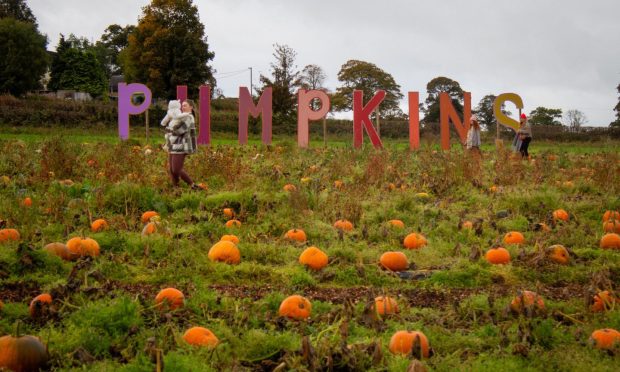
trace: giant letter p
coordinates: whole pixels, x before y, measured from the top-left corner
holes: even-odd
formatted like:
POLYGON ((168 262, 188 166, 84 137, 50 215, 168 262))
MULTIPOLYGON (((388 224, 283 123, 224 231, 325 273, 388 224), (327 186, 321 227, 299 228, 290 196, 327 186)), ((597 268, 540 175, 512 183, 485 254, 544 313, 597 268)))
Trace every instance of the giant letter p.
POLYGON ((129 115, 135 115, 140 114, 147 110, 151 103, 152 95, 148 87, 142 84, 134 83, 128 85, 124 83, 120 83, 118 87, 118 121, 119 135, 122 140, 127 140, 129 136, 129 115), (145 99, 140 105, 136 106, 132 103, 132 96, 138 93, 144 94, 145 99))

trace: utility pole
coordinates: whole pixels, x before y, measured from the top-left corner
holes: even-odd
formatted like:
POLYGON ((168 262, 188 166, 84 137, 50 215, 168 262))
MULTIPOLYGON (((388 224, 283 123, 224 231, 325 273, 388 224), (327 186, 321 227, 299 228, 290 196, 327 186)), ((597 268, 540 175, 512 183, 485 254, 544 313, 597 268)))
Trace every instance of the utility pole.
POLYGON ((250 93, 252 97, 253 95, 253 72, 252 67, 248 67, 248 68, 250 71, 250 93))

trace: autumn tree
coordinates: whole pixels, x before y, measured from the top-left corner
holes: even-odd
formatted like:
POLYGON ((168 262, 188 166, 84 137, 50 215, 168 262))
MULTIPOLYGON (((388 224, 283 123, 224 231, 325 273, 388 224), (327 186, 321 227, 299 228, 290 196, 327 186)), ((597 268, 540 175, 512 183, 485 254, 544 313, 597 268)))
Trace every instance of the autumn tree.
POLYGON ((200 21, 197 8, 191 0, 152 0, 151 4, 143 7, 141 17, 135 30, 128 35, 128 46, 120 55, 121 63, 127 81, 146 84, 151 90, 154 96, 169 99, 176 97, 176 86, 181 85, 187 85, 190 92, 196 92, 200 85, 207 83, 214 88, 216 83, 213 75, 214 69, 208 64, 214 57, 214 53, 210 51, 205 32, 205 27, 200 21))
POLYGON ((563 124, 558 120, 562 118, 562 109, 553 109, 542 107, 537 107, 536 109, 530 112, 528 119, 531 125, 541 125, 556 126, 560 126, 563 124))
POLYGON ((440 119, 440 101, 439 97, 442 92, 448 93, 451 99, 452 103, 457 113, 462 116, 464 111, 463 102, 464 92, 458 82, 447 77, 436 77, 429 82, 426 87, 428 96, 427 97, 423 108, 424 118, 422 121, 426 127, 439 123, 440 119))
POLYGON ((566 112, 565 116, 565 120, 571 131, 579 132, 582 126, 586 124, 588 120, 585 114, 580 111, 575 109, 571 109, 566 112))
MULTIPOLYGON (((305 66, 300 75, 301 85, 302 88, 308 90, 320 90, 327 91, 327 89, 323 86, 327 76, 323 70, 320 66, 313 64, 309 65, 305 66)), ((314 99, 311 103, 312 110, 318 110, 320 107, 320 102, 318 99, 314 99)))
MULTIPOLYGON (((496 98, 498 98, 492 94, 488 94, 481 99, 476 107, 473 111, 476 115, 480 124, 488 131, 492 132, 496 131, 497 121, 495 117, 494 112, 493 106, 496 98)), ((505 110, 505 104, 502 104, 501 111, 507 116, 512 113, 509 111, 505 110)))
POLYGON ((37 22, 35 17, 31 10, 24 0, 0 0, 0 19, 6 18, 10 18, 27 23, 33 24, 37 29, 37 22))
POLYGON ((0 93, 8 93, 18 96, 41 86, 40 81, 48 66, 48 55, 46 50, 47 38, 38 32, 34 23, 19 21, 11 17, 0 19, 0 93))
POLYGON ((338 74, 338 80, 343 84, 336 90, 332 104, 335 110, 340 111, 351 110, 353 101, 353 90, 359 90, 363 91, 365 103, 371 99, 379 89, 386 91, 386 96, 379 108, 380 116, 384 118, 402 118, 404 115, 399 106, 400 101, 403 97, 400 85, 397 84, 393 76, 372 63, 358 60, 348 60, 341 68, 338 74))
POLYGON ((266 87, 272 87, 272 104, 275 124, 281 124, 291 122, 295 120, 295 116, 297 103, 295 94, 297 89, 302 86, 302 81, 300 73, 295 64, 296 52, 290 47, 286 45, 275 44, 273 56, 276 60, 270 64, 271 77, 260 74, 261 86, 257 88, 257 92, 260 96, 266 87))
MULTIPOLYGON (((619 96, 618 102, 614 108, 614 110, 616 113, 616 119, 615 121, 610 123, 610 127, 620 128, 620 98, 619 96)), ((617 90, 620 95, 620 84, 617 86, 617 90)))

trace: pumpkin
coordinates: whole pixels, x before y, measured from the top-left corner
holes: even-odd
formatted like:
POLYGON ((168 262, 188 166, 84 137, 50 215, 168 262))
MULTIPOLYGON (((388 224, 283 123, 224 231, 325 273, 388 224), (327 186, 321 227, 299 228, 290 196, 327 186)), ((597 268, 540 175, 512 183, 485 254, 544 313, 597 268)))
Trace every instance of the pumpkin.
POLYGON ((183 336, 184 341, 188 343, 189 345, 198 346, 215 347, 219 342, 218 338, 208 329, 201 327, 193 327, 188 329, 183 336))
POLYGON ((315 246, 311 246, 303 251, 300 256, 299 259, 300 264, 307 266, 314 270, 319 270, 328 265, 328 258, 327 254, 315 246))
POLYGON ((225 226, 228 228, 237 228, 241 226, 241 222, 240 221, 235 219, 231 219, 225 223, 225 226))
POLYGON ((620 345, 620 332, 614 329, 608 328, 596 330, 592 333, 590 338, 590 342, 594 347, 598 349, 611 350, 618 345, 620 345))
POLYGON ((416 198, 425 200, 430 198, 430 195, 428 193, 424 192, 419 192, 421 193, 416 193, 415 196, 416 198))
POLYGON ((0 242, 5 242, 10 240, 14 241, 18 241, 20 239, 20 235, 18 231, 15 229, 9 228, 7 229, 0 229, 0 242))
POLYGON ((230 264, 238 264, 240 261, 240 252, 235 243, 230 241, 222 240, 213 245, 210 249, 208 253, 208 257, 211 261, 224 262, 230 264))
POLYGON ((427 245, 427 241, 425 237, 423 235, 415 233, 411 233, 406 236, 403 242, 405 248, 410 249, 417 249, 421 248, 426 245, 427 245))
POLYGON ((292 184, 287 184, 283 186, 283 190, 288 192, 292 192, 296 191, 296 186, 292 184))
POLYGON ((600 241, 600 247, 603 249, 620 249, 620 235, 618 234, 612 233, 608 233, 603 236, 600 241))
POLYGON ((405 226, 403 221, 396 219, 392 219, 394 220, 389 220, 388 223, 391 227, 398 229, 403 229, 405 226))
POLYGON ((25 207, 31 207, 32 205, 32 199, 29 197, 27 197, 22 200, 22 205, 25 207))
POLYGON ((429 343, 427 338, 421 331, 398 331, 390 338, 389 349, 393 354, 401 354, 406 355, 414 353, 414 354, 419 353, 421 357, 428 358, 430 355, 429 343))
POLYGON ((613 294, 606 290, 598 293, 594 296, 593 303, 590 308, 592 312, 600 312, 605 311, 614 305, 615 302, 619 302, 619 299, 614 296, 613 294))
POLYGON ((227 235, 223 235, 220 240, 221 241, 229 241, 235 244, 239 244, 240 240, 239 239, 236 235, 228 234, 227 235))
POLYGON ((292 241, 296 241, 300 243, 304 243, 307 239, 306 235, 304 231, 300 229, 294 229, 287 231, 285 235, 285 238, 292 241))
POLYGON ((620 234, 620 220, 614 220, 616 219, 612 220, 609 220, 605 222, 603 222, 603 228, 604 232, 609 233, 615 233, 620 234))
POLYGON ((312 307, 310 301, 304 297, 297 295, 292 295, 283 300, 279 308, 279 315, 285 317, 293 319, 300 320, 306 319, 310 316, 312 307))
POLYGON ((6 369, 10 371, 38 371, 44 368, 48 358, 47 347, 36 337, 28 335, 15 337, 8 335, 0 338, 0 370, 6 369))
POLYGON ((510 231, 512 232, 509 232, 505 235, 503 240, 505 244, 522 244, 526 241, 522 233, 514 231, 510 231))
POLYGON ((87 256, 96 257, 100 255, 100 248, 98 243, 94 239, 88 238, 74 237, 66 243, 68 249, 71 254, 78 257, 82 257, 87 256))
POLYGON ((401 252, 386 252, 381 255, 380 260, 380 264, 386 269, 392 271, 402 271, 406 270, 409 266, 408 260, 405 254, 401 252))
POLYGON ((304 177, 300 179, 301 183, 306 184, 310 183, 312 180, 312 178, 308 177, 304 177))
POLYGON ((353 224, 349 221, 345 219, 341 219, 341 220, 336 221, 333 226, 337 229, 345 231, 349 231, 353 230, 353 224))
POLYGON ((535 224, 534 230, 537 231, 549 232, 553 230, 546 224, 547 223, 542 222, 540 223, 535 224))
POLYGON ((495 185, 491 185, 493 186, 489 187, 489 192, 494 193, 496 193, 498 191, 498 187, 495 185))
POLYGON ((158 228, 157 222, 148 222, 143 228, 141 234, 141 236, 148 236, 157 232, 158 228))
POLYGON ((534 292, 530 291, 523 291, 520 295, 516 296, 510 303, 510 308, 515 314, 520 314, 524 313, 526 309, 531 309, 537 311, 543 311, 545 308, 544 302, 541 296, 534 292))
POLYGON ((553 218, 556 222, 559 221, 568 221, 569 219, 569 214, 563 209, 559 209, 557 210, 556 210, 552 213, 553 217, 553 218))
POLYGON ((228 217, 230 218, 234 217, 234 210, 231 208, 224 208, 223 210, 223 214, 228 217))
POLYGON ((469 229, 469 230, 473 229, 473 223, 471 221, 465 220, 467 221, 463 221, 461 225, 461 229, 469 229))
POLYGON ((334 188, 339 189, 341 189, 344 185, 343 181, 339 180, 335 180, 337 181, 334 181, 334 188))
POLYGON ((91 225, 91 231, 97 233, 95 232, 100 232, 108 229, 110 227, 105 219, 96 219, 91 225))
POLYGON ((560 245, 552 245, 546 249, 546 254, 549 259, 554 262, 561 264, 568 264, 570 260, 570 255, 568 251, 564 246, 560 245))
POLYGON ((36 296, 31 302, 29 306, 29 313, 32 318, 38 318, 52 302, 52 298, 50 294, 44 293, 43 294, 36 296))
POLYGON ((165 288, 158 293, 155 299, 156 307, 161 310, 174 310, 183 307, 184 303, 184 296, 182 292, 174 288, 165 288))
POLYGON ((50 243, 44 246, 43 250, 60 258, 66 261, 72 261, 79 256, 70 252, 66 244, 61 243, 57 242, 55 243, 50 243))
POLYGON ((620 220, 620 213, 619 211, 611 210, 607 210, 603 215, 603 222, 607 222, 609 220, 620 220))
POLYGON ((146 223, 150 222, 152 217, 159 216, 159 213, 155 211, 147 211, 142 214, 141 219, 142 224, 146 224, 146 223))
POLYGON ((510 263, 511 257, 509 251, 502 247, 495 247, 497 248, 492 248, 485 253, 485 258, 489 263, 494 264, 505 264, 510 263))
POLYGON ((379 296, 374 299, 375 305, 374 304, 375 310, 379 315, 386 315, 395 314, 399 312, 398 304, 397 304, 396 300, 390 297, 386 296, 379 296))

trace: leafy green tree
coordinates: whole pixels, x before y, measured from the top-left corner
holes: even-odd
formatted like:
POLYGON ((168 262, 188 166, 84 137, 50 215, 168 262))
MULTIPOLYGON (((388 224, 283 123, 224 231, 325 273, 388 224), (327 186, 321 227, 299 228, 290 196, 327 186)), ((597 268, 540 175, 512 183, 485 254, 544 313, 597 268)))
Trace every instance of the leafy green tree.
MULTIPOLYGON (((614 108, 614 110, 616 113, 616 119, 615 121, 610 123, 610 127, 613 127, 620 128, 620 98, 619 96, 618 102, 614 108)), ((617 87, 617 90, 620 95, 620 83, 617 87)))
POLYGON ((266 87, 272 87, 272 103, 274 118, 274 123, 279 124, 290 122, 294 120, 296 111, 297 102, 295 94, 297 89, 302 86, 302 79, 295 63, 296 53, 292 48, 286 45, 275 44, 273 56, 276 60, 270 64, 272 78, 260 74, 261 87, 257 88, 257 92, 260 96, 266 87))
POLYGON ((37 28, 37 21, 34 15, 29 7, 24 0, 0 0, 0 19, 7 18, 12 18, 16 20, 32 24, 37 28))
POLYGON ((399 106, 400 101, 403 97, 400 85, 397 84, 393 76, 372 63, 358 60, 348 60, 341 68, 338 74, 338 80, 343 84, 336 91, 333 101, 333 108, 339 111, 351 110, 353 99, 353 90, 359 90, 363 91, 365 101, 370 100, 378 90, 382 90, 386 91, 386 96, 379 108, 379 112, 383 118, 402 118, 404 115, 399 106))
POLYGON ((424 114, 424 118, 422 121, 425 127, 439 123, 440 119, 440 104, 439 97, 440 93, 445 92, 449 94, 453 105, 456 111, 459 115, 463 115, 463 99, 464 93, 458 82, 446 77, 436 77, 427 84, 427 96, 423 110, 424 114))
POLYGON ((190 92, 196 92, 200 85, 208 83, 214 88, 216 83, 213 73, 213 68, 208 64, 214 57, 214 53, 209 50, 204 26, 199 19, 198 10, 191 0, 152 0, 151 4, 144 7, 142 15, 135 30, 128 35, 128 46, 119 56, 127 81, 143 83, 149 86, 154 96, 170 99, 176 97, 176 85, 187 85, 190 92))
POLYGON ((0 92, 19 96, 31 90, 41 87, 40 80, 48 65, 48 55, 46 50, 47 38, 39 33, 34 24, 19 21, 13 18, 2 18, 0 22, 0 63, 0 92))
POLYGON ((553 109, 542 107, 537 107, 536 109, 530 112, 528 119, 531 125, 543 125, 556 126, 560 126, 563 124, 558 120, 562 118, 562 109, 553 109))
MULTIPOLYGON (((473 111, 476 115, 480 124, 488 131, 492 132, 496 131, 496 127, 497 123, 494 113, 493 106, 496 96, 492 94, 490 94, 483 97, 473 111)), ((505 110, 505 105, 502 105, 502 112, 506 115, 510 115, 512 112, 505 110)), ((507 132, 511 129, 506 128, 507 132)))
POLYGON ((128 36, 137 28, 133 25, 128 25, 124 27, 117 24, 112 24, 106 28, 100 39, 96 44, 96 46, 100 51, 101 56, 102 54, 108 77, 122 73, 121 64, 119 57, 119 55, 128 45, 128 36))

